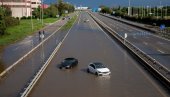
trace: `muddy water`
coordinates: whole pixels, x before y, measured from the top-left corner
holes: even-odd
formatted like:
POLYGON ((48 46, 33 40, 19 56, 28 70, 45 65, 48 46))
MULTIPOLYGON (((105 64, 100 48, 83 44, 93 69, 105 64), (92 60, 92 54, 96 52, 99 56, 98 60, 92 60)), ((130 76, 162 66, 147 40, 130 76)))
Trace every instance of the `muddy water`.
POLYGON ((2 57, 3 47, 0 46, 0 73, 5 69, 3 59, 2 61, 2 57))
POLYGON ((49 66, 40 80, 33 90, 29 97, 168 97, 163 90, 145 71, 130 55, 115 42, 109 38, 103 33, 86 13, 82 13, 79 20, 73 28, 61 46, 61 47, 53 59, 49 66), (94 75, 86 72, 87 67, 89 63, 98 61, 104 63, 111 71, 111 76, 100 77, 94 75), (79 63, 77 67, 70 70, 62 70, 58 69, 58 66, 62 60, 67 57, 74 57, 78 59, 79 63), (90 18, 90 23, 84 23, 83 19, 90 18))

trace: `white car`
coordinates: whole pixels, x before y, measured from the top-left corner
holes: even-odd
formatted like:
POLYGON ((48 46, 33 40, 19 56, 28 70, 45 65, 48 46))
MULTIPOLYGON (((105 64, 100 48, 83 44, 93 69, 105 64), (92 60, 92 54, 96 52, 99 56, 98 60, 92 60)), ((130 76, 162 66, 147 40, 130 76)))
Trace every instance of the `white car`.
POLYGON ((84 22, 89 22, 89 19, 85 19, 84 22))
POLYGON ((90 63, 87 69, 88 74, 89 73, 92 73, 96 75, 109 75, 111 73, 110 70, 101 63, 97 62, 93 62, 95 63, 90 63))

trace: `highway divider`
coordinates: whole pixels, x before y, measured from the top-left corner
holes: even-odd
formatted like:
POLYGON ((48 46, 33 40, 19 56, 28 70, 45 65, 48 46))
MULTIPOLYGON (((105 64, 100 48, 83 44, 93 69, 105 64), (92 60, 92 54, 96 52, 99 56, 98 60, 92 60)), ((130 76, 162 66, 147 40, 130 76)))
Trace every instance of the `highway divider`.
MULTIPOLYGON (((40 43, 26 54, 20 58, 20 59, 15 62, 1 73, 0 74, 0 79, 4 77, 2 76, 4 76, 11 70, 16 66, 28 56, 31 54, 38 48, 43 44, 50 38, 58 31, 66 24, 63 24, 60 28, 56 30, 49 36, 40 43)), ((62 20, 61 19, 59 20, 58 21, 58 22, 62 20)))
POLYGON ((143 63, 144 63, 145 67, 147 67, 152 74, 155 74, 153 75, 167 87, 170 88, 170 70, 165 67, 160 63, 154 59, 150 56, 148 55, 137 47, 131 43, 127 40, 123 39, 125 38, 121 36, 112 29, 97 18, 89 12, 88 12, 93 19, 105 30, 108 32, 109 32, 110 35, 114 36, 114 38, 115 38, 125 47, 131 52, 143 63))

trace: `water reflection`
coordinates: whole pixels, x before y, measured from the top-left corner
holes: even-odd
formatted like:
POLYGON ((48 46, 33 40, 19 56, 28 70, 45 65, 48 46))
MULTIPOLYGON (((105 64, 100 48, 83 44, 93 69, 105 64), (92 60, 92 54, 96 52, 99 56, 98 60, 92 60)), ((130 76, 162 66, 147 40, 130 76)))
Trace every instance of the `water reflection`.
POLYGON ((3 48, 5 47, 1 46, 0 47, 0 74, 5 68, 2 60, 2 56, 3 48))
POLYGON ((1 59, 0 60, 0 74, 3 70, 4 71, 5 68, 1 59))
POLYGON ((96 80, 98 85, 101 87, 109 88, 107 87, 111 84, 110 75, 106 75, 108 76, 99 76, 95 77, 95 81, 96 80))

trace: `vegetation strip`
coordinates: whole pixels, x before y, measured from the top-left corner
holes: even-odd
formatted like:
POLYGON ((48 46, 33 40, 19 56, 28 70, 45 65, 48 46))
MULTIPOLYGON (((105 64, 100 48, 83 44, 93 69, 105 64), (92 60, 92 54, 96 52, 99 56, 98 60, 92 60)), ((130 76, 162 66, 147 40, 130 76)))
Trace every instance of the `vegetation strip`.
POLYGON ((62 30, 67 30, 71 28, 74 23, 74 22, 77 18, 77 15, 76 15, 70 19, 67 23, 67 24, 62 27, 62 30))
POLYGON ((60 18, 46 18, 48 19, 44 19, 44 24, 44 25, 43 26, 40 20, 33 19, 33 30, 31 26, 31 21, 30 19, 22 20, 21 20, 19 25, 14 26, 7 28, 7 34, 6 34, 2 36, 0 36, 0 46, 7 45, 11 43, 15 42, 22 39, 31 34, 36 33, 34 32, 44 27, 45 25, 45 24, 50 23, 52 23, 58 20, 60 18))

